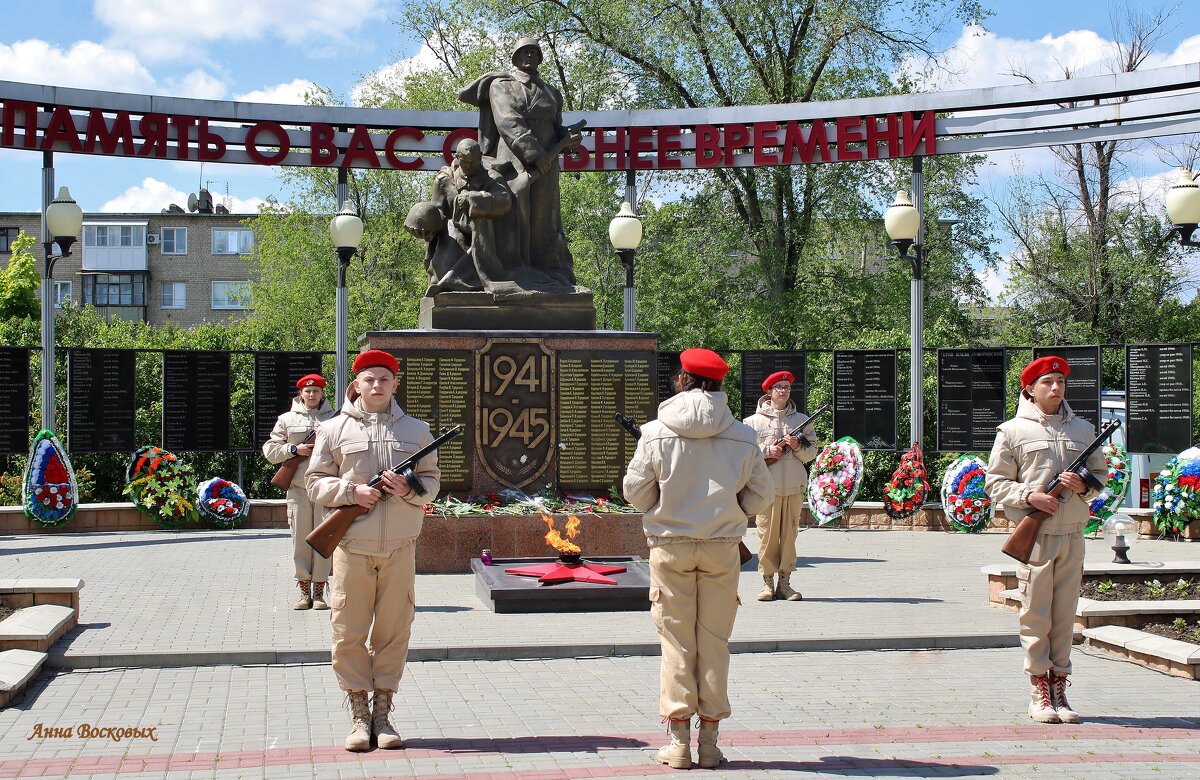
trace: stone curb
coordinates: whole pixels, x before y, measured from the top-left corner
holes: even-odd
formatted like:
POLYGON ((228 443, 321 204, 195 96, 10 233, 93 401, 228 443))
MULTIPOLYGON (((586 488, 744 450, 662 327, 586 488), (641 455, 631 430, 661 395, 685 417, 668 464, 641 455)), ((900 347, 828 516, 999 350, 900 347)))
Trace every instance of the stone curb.
MULTIPOLYGON (((166 668, 311 664, 330 664, 330 650, 299 649, 290 651, 260 650, 199 651, 151 653, 51 654, 45 663, 48 668, 67 670, 112 668, 166 668)), ((740 640, 730 642, 731 653, 814 652, 901 650, 939 650, 1007 648, 1019 646, 1019 636, 1014 632, 937 636, 853 637, 782 640, 740 640)), ((661 649, 657 642, 578 645, 510 645, 410 648, 408 662, 443 661, 481 661, 586 658, 621 656, 658 656, 661 649)))

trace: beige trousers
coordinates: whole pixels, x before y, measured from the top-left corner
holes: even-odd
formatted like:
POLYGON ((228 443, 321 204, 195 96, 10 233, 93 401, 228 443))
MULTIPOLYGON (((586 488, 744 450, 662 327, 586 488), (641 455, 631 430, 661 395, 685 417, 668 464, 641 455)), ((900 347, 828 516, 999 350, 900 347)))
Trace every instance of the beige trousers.
POLYGON ((332 563, 318 554, 305 542, 305 538, 322 519, 322 509, 311 503, 303 486, 291 486, 287 491, 287 510, 289 527, 292 534, 295 576, 298 581, 326 582, 330 576, 332 563))
POLYGON ((788 496, 776 497, 767 515, 756 515, 755 520, 760 539, 758 571, 761 575, 768 576, 783 572, 789 574, 795 570, 797 561, 796 540, 805 497, 804 492, 788 496))
POLYGON ((731 713, 728 695, 729 641, 738 607, 739 557, 736 541, 685 541, 654 547, 650 550, 650 588, 651 614, 660 637, 661 649, 660 686, 660 715, 665 718, 684 719, 696 714, 706 720, 722 720, 731 713))
POLYGON ((334 552, 330 597, 332 636, 332 666, 341 689, 348 691, 397 690, 405 665, 415 612, 415 539, 387 556, 380 556, 349 552, 340 545, 334 552))
POLYGON ((1022 605, 1019 612, 1020 640, 1025 652, 1025 672, 1031 676, 1042 676, 1052 670, 1057 675, 1069 675, 1071 671, 1070 655, 1085 554, 1084 541, 1080 532, 1066 535, 1039 534, 1033 548, 1029 564, 1019 564, 1017 570, 1018 584, 1022 605))

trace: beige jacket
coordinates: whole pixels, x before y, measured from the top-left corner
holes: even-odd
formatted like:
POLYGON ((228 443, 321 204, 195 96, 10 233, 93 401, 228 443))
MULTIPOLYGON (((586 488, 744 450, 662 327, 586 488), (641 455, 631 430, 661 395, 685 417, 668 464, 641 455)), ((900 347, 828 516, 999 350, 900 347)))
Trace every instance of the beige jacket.
MULTIPOLYGON (((288 446, 301 444, 313 428, 320 422, 328 419, 335 414, 327 399, 323 399, 320 407, 316 410, 309 410, 299 395, 292 399, 291 410, 279 416, 270 436, 261 448, 268 463, 281 464, 293 457, 288 446)), ((291 487, 303 487, 309 459, 303 459, 298 467, 291 483, 291 487)))
MULTIPOLYGON (((324 423, 319 427, 306 478, 306 486, 310 500, 322 506, 335 507, 354 504, 353 494, 355 485, 365 484, 382 469, 395 466, 433 440, 429 424, 406 415, 393 399, 389 411, 369 414, 362 408, 360 400, 343 404, 340 415, 324 423)), ((402 498, 391 496, 379 502, 365 515, 352 524, 341 544, 351 551, 386 555, 418 536, 422 528, 425 504, 437 497, 440 490, 440 470, 437 464, 437 453, 433 452, 421 459, 415 471, 427 489, 420 496, 414 492, 402 498)))
MULTIPOLYGON (((815 432, 811 423, 802 430, 811 446, 790 450, 774 463, 768 466, 774 485, 776 498, 804 493, 808 482, 806 464, 814 460, 819 451, 815 432)), ((791 401, 783 411, 774 409, 767 394, 759 399, 756 413, 745 419, 744 423, 756 431, 759 448, 765 458, 771 445, 800 423, 808 415, 798 412, 791 401)))
MULTIPOLYGON (((1059 415, 1046 416, 1022 393, 1015 417, 1000 425, 988 463, 985 490, 998 509, 1003 508, 1009 520, 1018 521, 1032 509, 1027 499, 1031 493, 1044 491, 1052 479, 1063 471, 1097 435, 1094 427, 1074 414, 1064 399, 1059 415)), ((1053 535, 1081 534, 1089 518, 1089 502, 1099 494, 1089 489, 1083 497, 1069 490, 1066 499, 1061 499, 1057 514, 1043 522, 1040 533, 1053 535)), ((1107 471, 1102 450, 1098 448, 1087 460, 1087 469, 1102 483, 1107 479, 1107 471)))
POLYGON ((643 528, 652 546, 682 539, 741 539, 747 527, 747 516, 767 512, 774 498, 774 489, 753 430, 733 418, 724 393, 694 390, 675 395, 659 406, 658 419, 643 424, 637 448, 623 480, 624 497, 643 513, 643 528))

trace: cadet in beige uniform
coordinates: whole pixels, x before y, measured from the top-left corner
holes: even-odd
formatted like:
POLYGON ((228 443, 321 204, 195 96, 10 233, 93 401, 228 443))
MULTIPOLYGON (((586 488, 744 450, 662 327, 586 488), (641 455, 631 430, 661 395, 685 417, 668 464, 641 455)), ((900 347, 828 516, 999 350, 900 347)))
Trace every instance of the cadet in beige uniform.
POLYGON ((624 496, 643 513, 644 530, 650 547, 650 610, 661 640, 660 713, 669 724, 671 741, 658 752, 658 761, 680 769, 691 768, 690 719, 695 714, 700 719, 697 761, 701 767, 716 768, 723 759, 717 744, 718 722, 731 714, 728 692, 729 639, 736 614, 740 565, 738 545, 746 530, 746 516, 766 511, 773 498, 772 482, 752 429, 734 420, 720 386, 728 368, 718 354, 705 349, 688 349, 681 354, 682 371, 675 379, 677 394, 660 405, 658 419, 646 423, 623 481, 624 496))
MULTIPOLYGON (((1029 717, 1042 723, 1077 723, 1080 717, 1069 705, 1065 693, 1071 671, 1070 654, 1084 561, 1083 531, 1089 516, 1088 502, 1095 496, 1080 475, 1063 471, 1097 435, 1094 426, 1075 416, 1064 399, 1070 366, 1062 357, 1047 356, 1031 362, 1021 373, 1022 390, 1016 417, 1000 425, 988 465, 986 492, 996 504, 1004 506, 1008 519, 1018 521, 1034 507, 1050 514, 1041 526, 1029 563, 1017 565, 1022 606, 1019 611, 1020 639, 1025 652, 1024 668, 1032 684, 1029 717), (1042 491, 1057 474, 1068 493, 1062 500, 1042 491)), ((1087 468, 1102 483, 1106 476, 1103 453, 1098 449, 1087 461, 1087 468)))
POLYGON ((303 458, 286 493, 289 527, 292 533, 295 574, 301 596, 292 609, 302 610, 312 608, 322 610, 329 609, 323 593, 330 574, 330 562, 318 554, 305 542, 305 538, 319 522, 317 518, 319 510, 309 501, 304 482, 307 461, 313 450, 313 443, 303 444, 304 440, 320 421, 329 419, 335 413, 324 397, 325 380, 319 374, 309 374, 297 381, 298 395, 293 399, 290 411, 280 415, 269 438, 263 445, 262 449, 267 461, 273 464, 281 464, 294 457, 303 458))
POLYGON ((814 460, 818 452, 815 433, 811 423, 802 432, 804 438, 784 435, 799 424, 806 415, 798 411, 791 399, 792 386, 795 380, 792 372, 780 371, 769 375, 761 384, 765 395, 759 399, 756 413, 743 421, 757 432, 759 447, 764 457, 778 459, 768 466, 774 485, 775 499, 768 512, 756 516, 755 520, 760 538, 758 569, 764 580, 764 588, 756 598, 760 601, 782 600, 799 601, 804 597, 791 587, 790 577, 796 566, 796 541, 808 478, 806 464, 814 460), (775 445, 782 439, 783 445, 775 445))
POLYGON ((437 497, 441 485, 436 452, 423 457, 414 471, 424 487, 418 494, 401 476, 386 471, 378 489, 365 485, 377 472, 396 465, 433 440, 428 424, 409 416, 394 402, 398 367, 395 357, 377 349, 360 354, 353 365, 358 400, 344 404, 340 415, 320 425, 305 482, 312 502, 329 507, 357 504, 370 511, 354 522, 334 553, 331 590, 332 666, 341 688, 348 692, 354 728, 344 743, 347 751, 368 751, 373 735, 381 749, 402 748, 403 742, 387 718, 404 668, 415 611, 415 543, 423 525, 423 505, 437 497), (368 709, 368 692, 374 690, 373 712, 368 709))

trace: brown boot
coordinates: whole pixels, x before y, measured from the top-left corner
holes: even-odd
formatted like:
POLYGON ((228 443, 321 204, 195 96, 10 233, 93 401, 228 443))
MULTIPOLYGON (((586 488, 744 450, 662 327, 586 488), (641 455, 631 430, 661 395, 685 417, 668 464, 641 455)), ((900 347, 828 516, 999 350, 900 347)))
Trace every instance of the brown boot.
POLYGON ((373 698, 372 731, 377 740, 378 747, 382 749, 403 749, 403 741, 389 721, 389 714, 393 707, 393 690, 375 689, 373 698))
POLYGON ((710 769, 716 768, 725 760, 721 751, 717 746, 719 721, 710 721, 700 718, 699 723, 699 729, 697 759, 698 767, 710 769))
POLYGON ((804 600, 800 592, 794 590, 790 585, 790 572, 779 572, 775 592, 775 600, 798 601, 804 600))
POLYGON ((690 769, 692 764, 692 758, 690 742, 690 718, 685 718, 680 720, 670 719, 668 730, 671 738, 669 743, 657 752, 657 761, 674 769, 690 769))
POLYGON ((298 585, 301 595, 293 606, 293 610, 306 610, 313 607, 313 602, 310 596, 310 587, 311 581, 299 580, 298 585))
POLYGON ((347 751, 356 752, 364 752, 370 750, 371 734, 371 716, 367 691, 349 691, 348 696, 352 717, 353 728, 350 734, 345 739, 344 746, 347 751))
POLYGON ((312 608, 315 610, 328 610, 329 606, 324 599, 324 594, 326 582, 312 582, 312 608))

